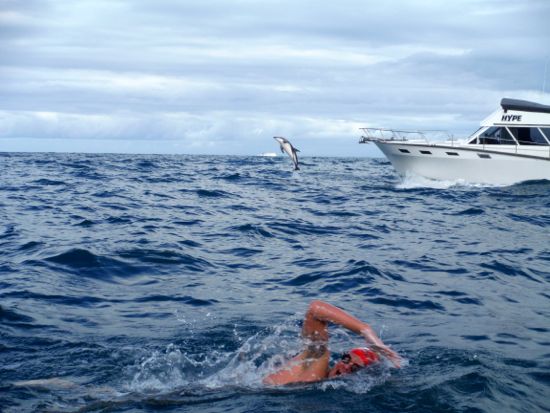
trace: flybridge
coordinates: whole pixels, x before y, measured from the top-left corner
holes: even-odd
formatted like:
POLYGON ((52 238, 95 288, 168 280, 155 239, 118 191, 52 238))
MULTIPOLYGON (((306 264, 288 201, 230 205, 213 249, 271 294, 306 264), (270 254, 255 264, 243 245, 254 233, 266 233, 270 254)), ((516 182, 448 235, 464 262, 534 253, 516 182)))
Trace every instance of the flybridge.
POLYGON ((504 125, 543 126, 542 125, 546 126, 550 124, 550 106, 522 100, 503 98, 501 101, 501 108, 493 113, 481 122, 481 126, 504 125))

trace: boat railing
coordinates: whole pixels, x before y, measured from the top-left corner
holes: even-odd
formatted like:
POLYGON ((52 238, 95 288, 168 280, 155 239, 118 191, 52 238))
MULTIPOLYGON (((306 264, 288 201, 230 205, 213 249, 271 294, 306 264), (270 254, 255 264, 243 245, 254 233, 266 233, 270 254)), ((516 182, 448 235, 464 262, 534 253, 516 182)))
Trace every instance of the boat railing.
POLYGON ((434 140, 441 140, 442 138, 449 141, 454 145, 455 140, 452 134, 444 130, 405 130, 382 128, 364 127, 366 128, 360 128, 363 132, 359 143, 366 143, 378 141, 422 141, 428 144, 434 140))

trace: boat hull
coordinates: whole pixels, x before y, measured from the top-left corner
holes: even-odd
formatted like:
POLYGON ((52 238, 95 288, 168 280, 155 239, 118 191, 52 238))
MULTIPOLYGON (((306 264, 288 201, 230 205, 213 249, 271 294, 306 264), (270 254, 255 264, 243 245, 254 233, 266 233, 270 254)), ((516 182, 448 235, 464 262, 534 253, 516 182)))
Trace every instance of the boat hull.
POLYGON ((376 141, 375 143, 392 164, 400 176, 415 175, 435 180, 454 181, 462 181, 473 183, 499 185, 508 185, 529 180, 550 180, 550 158, 499 152, 477 148, 467 148, 439 145, 424 145, 401 142, 376 141))

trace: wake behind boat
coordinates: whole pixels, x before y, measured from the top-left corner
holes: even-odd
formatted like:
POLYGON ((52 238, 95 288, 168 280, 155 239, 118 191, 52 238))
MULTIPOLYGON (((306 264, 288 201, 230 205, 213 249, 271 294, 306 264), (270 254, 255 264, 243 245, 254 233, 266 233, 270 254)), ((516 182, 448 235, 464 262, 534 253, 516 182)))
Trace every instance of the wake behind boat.
POLYGON ((415 175, 436 180, 456 181, 460 180, 471 183, 506 185, 528 180, 550 180, 550 106, 527 101, 504 98, 501 102, 501 108, 482 121, 479 129, 466 139, 458 141, 449 135, 446 141, 431 141, 427 138, 437 131, 404 131, 392 129, 370 128, 362 128, 364 134, 361 138, 360 143, 374 142, 390 161, 400 176, 415 175))

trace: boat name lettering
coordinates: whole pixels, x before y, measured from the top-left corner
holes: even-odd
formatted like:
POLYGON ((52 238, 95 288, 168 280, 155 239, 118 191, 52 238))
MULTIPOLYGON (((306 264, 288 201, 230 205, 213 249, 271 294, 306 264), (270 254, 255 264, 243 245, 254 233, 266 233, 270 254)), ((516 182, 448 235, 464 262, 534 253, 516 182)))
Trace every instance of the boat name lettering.
POLYGON ((522 115, 502 115, 502 121, 521 121, 522 115))

